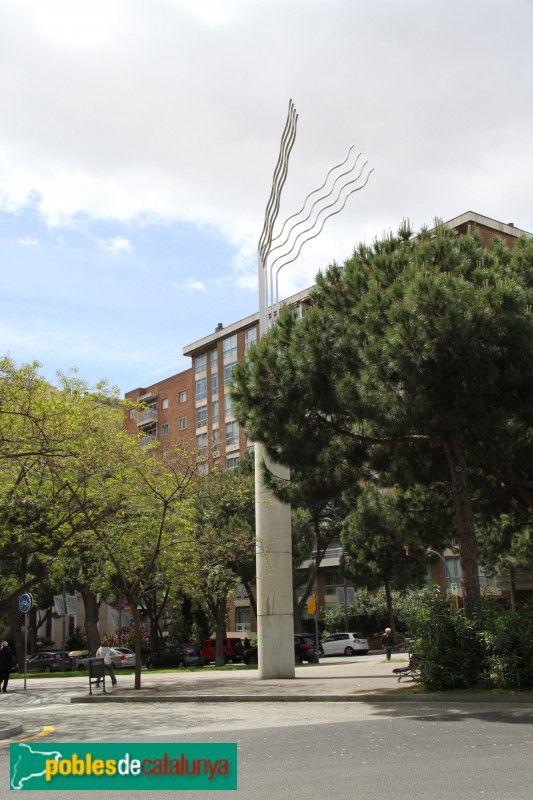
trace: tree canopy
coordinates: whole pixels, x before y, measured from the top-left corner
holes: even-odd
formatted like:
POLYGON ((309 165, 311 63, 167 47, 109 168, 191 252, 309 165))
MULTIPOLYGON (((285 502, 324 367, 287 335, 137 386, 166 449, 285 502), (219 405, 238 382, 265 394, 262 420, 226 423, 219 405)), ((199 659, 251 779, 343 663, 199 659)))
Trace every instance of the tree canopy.
POLYGON ((454 536, 459 543, 465 610, 469 615, 480 603, 472 498, 478 475, 491 475, 496 482, 503 473, 530 480, 523 457, 518 464, 513 456, 513 439, 532 427, 533 411, 530 400, 533 387, 533 240, 520 239, 512 252, 497 237, 486 247, 477 235, 461 235, 441 224, 433 231, 423 229, 415 239, 404 230, 358 248, 342 267, 334 264, 319 275, 302 321, 288 309, 251 351, 249 361, 235 369, 232 393, 236 415, 250 437, 263 443, 272 458, 292 468, 323 467, 330 470, 343 470, 348 485, 379 475, 398 486, 447 482, 447 505, 453 510, 454 536))

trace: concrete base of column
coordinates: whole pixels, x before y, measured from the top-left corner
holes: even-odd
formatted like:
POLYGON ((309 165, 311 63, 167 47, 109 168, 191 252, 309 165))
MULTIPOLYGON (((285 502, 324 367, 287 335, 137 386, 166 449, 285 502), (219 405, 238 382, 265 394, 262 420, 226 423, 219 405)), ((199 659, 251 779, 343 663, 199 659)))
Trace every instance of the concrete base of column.
POLYGON ((293 614, 289 616, 273 615, 258 618, 258 630, 259 650, 258 673, 260 679, 293 679, 295 674, 294 625, 293 614), (291 647, 286 647, 288 641, 291 647))
POLYGON ((295 670, 293 601, 292 578, 292 554, 290 506, 279 502, 265 486, 262 477, 262 463, 267 463, 270 470, 284 479, 290 478, 288 470, 268 461, 262 446, 255 444, 257 571, 257 602, 259 677, 263 679, 274 678, 294 678, 295 670))

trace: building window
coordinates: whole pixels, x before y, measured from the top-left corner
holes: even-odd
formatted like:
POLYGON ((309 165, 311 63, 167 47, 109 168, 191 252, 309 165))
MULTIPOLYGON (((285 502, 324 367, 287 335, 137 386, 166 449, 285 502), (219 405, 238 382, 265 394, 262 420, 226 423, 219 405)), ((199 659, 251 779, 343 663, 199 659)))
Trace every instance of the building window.
POLYGON ((446 572, 446 581, 450 580, 454 582, 460 582, 461 577, 460 558, 459 556, 445 556, 446 572))
POLYGON ((250 631, 250 608, 236 608, 236 631, 250 631))
POLYGON ((246 329, 245 334, 245 350, 248 350, 252 345, 256 343, 257 337, 257 327, 246 329))
POLYGON ((219 429, 214 429, 212 433, 213 449, 213 451, 218 452, 219 448, 220 437, 220 433, 219 429))
POLYGON ((179 418, 179 429, 181 430, 185 430, 187 427, 187 419, 186 417, 183 417, 179 418))
POLYGON ((187 400, 187 395, 186 391, 181 391, 179 395, 179 402, 181 403, 185 403, 187 400))
POLYGON ((218 367, 218 350, 219 349, 215 348, 211 351, 211 370, 213 371, 217 369, 218 367))
POLYGON ((225 424, 225 441, 226 447, 238 446, 239 442, 239 427, 237 421, 232 421, 225 424))
POLYGON ((230 396, 231 395, 226 394, 224 397, 224 407, 225 417, 233 416, 232 415, 232 400, 230 396))
POLYGON ((130 420, 132 420, 136 419, 136 410, 134 409, 130 409, 129 416, 130 420))
POLYGON ((331 569, 329 570, 325 570, 324 575, 324 590, 326 595, 336 595, 337 587, 344 587, 344 579, 340 570, 338 569, 331 569))
POLYGON ((229 363, 224 366, 224 386, 228 385, 230 381, 232 371, 236 367, 237 363, 238 362, 234 361, 229 363))
POLYGON ((217 396, 218 392, 218 373, 214 373, 211 377, 212 389, 212 394, 217 396))
POLYGON ((237 355, 237 335, 235 334, 230 336, 223 340, 223 353, 224 359, 237 355))
POLYGON ((168 409, 169 405, 169 400, 170 399, 166 398, 162 400, 162 409, 168 409))
POLYGON ((196 408, 196 429, 201 428, 207 426, 207 405, 204 405, 196 408))
POLYGON ((198 374, 202 372, 206 371, 207 362, 207 358, 206 353, 201 354, 195 357, 195 373, 198 374))
POLYGON ((167 423, 165 423, 161 425, 161 436, 167 436, 169 432, 169 424, 167 423))
POLYGON ((238 453, 233 453, 235 454, 231 454, 226 457, 226 469, 231 470, 235 469, 237 466, 239 462, 239 457, 238 453))
POLYGON ((208 440, 207 433, 203 433, 196 436, 196 445, 199 450, 206 450, 208 446, 208 440))
POLYGON ((217 400, 212 402, 212 424, 214 424, 218 423, 219 419, 219 401, 217 400))
POLYGON ((207 378, 204 377, 196 381, 196 401, 204 400, 207 396, 207 378))

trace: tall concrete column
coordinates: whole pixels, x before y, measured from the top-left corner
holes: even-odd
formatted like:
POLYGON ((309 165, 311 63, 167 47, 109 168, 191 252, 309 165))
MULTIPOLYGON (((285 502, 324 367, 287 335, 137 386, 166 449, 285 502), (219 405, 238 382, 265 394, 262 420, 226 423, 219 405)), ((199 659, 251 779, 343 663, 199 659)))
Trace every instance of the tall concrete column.
MULTIPOLYGON (((295 140, 298 115, 291 99, 266 211, 263 228, 258 245, 259 337, 264 336, 280 310, 279 272, 297 259, 305 243, 319 235, 329 217, 342 211, 350 195, 364 187, 372 170, 362 179, 367 162, 358 168, 360 153, 352 160, 353 144, 344 160, 332 168, 319 188, 308 194, 300 211, 288 217, 277 235, 272 236, 280 207, 281 192, 287 176, 290 153, 295 140)), ((256 441, 255 450, 257 565, 257 598, 260 678, 294 678, 295 672, 290 506, 280 503, 264 485, 261 466, 265 462, 273 473, 288 480, 290 472, 276 464, 268 463, 263 447, 256 441)))
POLYGON ((295 678, 295 668, 292 571, 292 552, 290 506, 277 500, 261 479, 263 461, 273 473, 284 479, 289 479, 289 470, 269 460, 262 445, 255 443, 255 464, 256 486, 255 490, 257 543, 256 547, 257 585, 257 616, 259 668, 259 678, 295 678))

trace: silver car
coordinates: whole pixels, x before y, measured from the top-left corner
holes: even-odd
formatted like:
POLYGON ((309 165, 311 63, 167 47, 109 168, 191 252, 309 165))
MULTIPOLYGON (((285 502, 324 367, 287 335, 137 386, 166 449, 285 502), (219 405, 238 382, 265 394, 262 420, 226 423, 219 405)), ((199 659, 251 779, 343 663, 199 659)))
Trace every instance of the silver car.
MULTIPOLYGON (((128 648, 118 647, 114 647, 109 649, 111 650, 111 660, 115 669, 135 669, 135 653, 128 648)), ((77 667, 77 671, 86 671, 88 668, 88 657, 79 660, 77 667)))
POLYGON ((356 654, 365 655, 369 653, 369 645, 367 639, 363 637, 363 634, 357 633, 337 633, 329 635, 321 640, 321 645, 323 649, 323 655, 328 656, 341 655, 352 656, 356 654))

